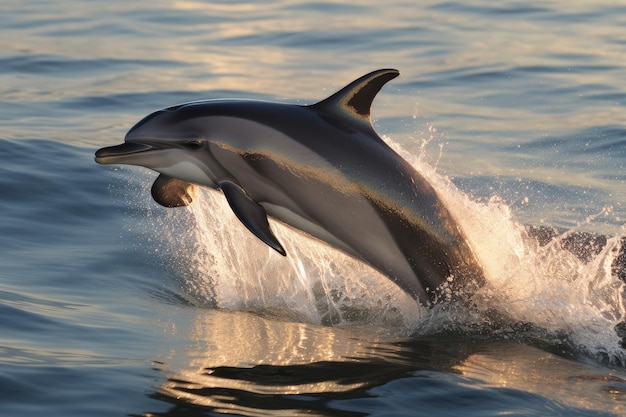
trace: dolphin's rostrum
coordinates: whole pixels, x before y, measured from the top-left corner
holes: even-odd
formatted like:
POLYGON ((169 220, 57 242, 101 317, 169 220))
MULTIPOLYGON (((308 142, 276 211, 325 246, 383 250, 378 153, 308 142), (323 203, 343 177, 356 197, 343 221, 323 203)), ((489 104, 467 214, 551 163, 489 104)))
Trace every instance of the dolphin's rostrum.
POLYGON ((461 230, 428 182, 377 135, 370 122, 370 109, 373 99, 385 83, 399 75, 395 69, 381 69, 363 76, 329 97, 315 104, 306 106, 246 100, 210 100, 186 103, 154 112, 135 125, 127 134, 123 144, 98 150, 95 159, 100 164, 129 164, 147 167, 160 173, 152 188, 152 197, 166 207, 185 206, 192 202, 195 184, 220 189, 240 221, 261 240, 284 256, 286 252, 271 230, 267 216, 297 228, 373 266, 424 305, 429 305, 439 298, 438 290, 441 286, 478 285, 483 281, 482 272, 461 230))

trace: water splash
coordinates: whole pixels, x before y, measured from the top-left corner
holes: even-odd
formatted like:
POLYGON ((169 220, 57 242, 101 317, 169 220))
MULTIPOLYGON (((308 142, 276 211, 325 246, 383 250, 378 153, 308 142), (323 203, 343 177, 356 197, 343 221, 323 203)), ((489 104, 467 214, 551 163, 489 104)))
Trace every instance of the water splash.
MULTIPOLYGON (((496 196, 483 203, 474 201, 422 159, 424 148, 415 156, 390 139, 384 139, 431 183, 464 231, 477 258, 484 268, 488 283, 477 292, 466 297, 471 302, 460 305, 443 304, 425 310, 377 271, 289 227, 272 221, 272 227, 288 254, 286 258, 279 255, 251 235, 238 221, 220 193, 202 190, 195 202, 184 210, 185 216, 169 211, 164 223, 172 245, 183 249, 178 251, 179 270, 187 283, 186 293, 196 303, 228 309, 264 311, 282 318, 331 325, 343 324, 366 325, 381 333, 406 334, 426 334, 452 329, 469 330, 498 322, 494 333, 514 338, 521 324, 536 330, 530 337, 547 339, 550 343, 566 344, 578 351, 624 363, 626 356, 614 327, 625 320, 624 284, 615 273, 613 265, 619 252, 622 236, 618 235, 609 238, 603 248, 583 261, 561 243, 576 229, 567 232, 543 246, 528 233, 527 227, 516 222, 509 207, 496 196)), ((610 210, 604 210, 597 215, 609 215, 610 210)), ((594 222, 591 216, 585 224, 594 222)), ((626 235, 626 226, 621 234, 626 235)))
MULTIPOLYGON (((563 243, 569 237, 594 221, 597 217, 610 215, 610 208, 603 208, 597 215, 589 217, 577 227, 554 237, 548 244, 541 246, 536 238, 529 235, 527 227, 515 221, 509 206, 496 196, 485 203, 478 203, 455 187, 448 178, 439 174, 420 157, 412 155, 387 137, 387 142, 416 168, 431 183, 464 231, 477 258, 484 269, 488 284, 470 297, 479 314, 470 315, 468 326, 479 320, 488 320, 494 313, 509 324, 530 324, 542 338, 553 337, 579 351, 595 356, 624 363, 626 354, 621 346, 622 340, 614 328, 626 319, 626 305, 623 299, 625 285, 616 272, 614 265, 626 232, 626 224, 621 233, 607 239, 606 244, 594 255, 592 247, 566 248, 563 243), (587 260, 582 260, 577 254, 586 253, 587 260)), ((519 326, 512 325, 507 328, 514 332, 519 326)))
MULTIPOLYGON (((186 239, 182 266, 183 273, 187 276, 188 290, 198 303, 206 303, 227 309, 264 311, 314 323, 330 324, 375 322, 381 327, 408 328, 407 319, 420 316, 426 311, 380 273, 324 244, 307 237, 301 232, 276 222, 271 222, 274 232, 288 253, 287 257, 281 256, 251 235, 237 219, 220 193, 202 190, 199 196, 187 210, 189 217, 174 221, 191 232, 186 239)), ((175 233, 169 233, 179 246, 181 238, 175 233)))

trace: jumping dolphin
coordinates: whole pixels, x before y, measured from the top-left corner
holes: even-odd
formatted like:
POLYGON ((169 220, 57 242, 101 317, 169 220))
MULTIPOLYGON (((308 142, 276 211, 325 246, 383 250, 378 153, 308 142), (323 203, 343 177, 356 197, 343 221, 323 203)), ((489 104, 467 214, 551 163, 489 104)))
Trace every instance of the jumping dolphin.
POLYGON ((101 164, 126 164, 144 166, 160 173, 151 190, 155 201, 166 207, 185 206, 192 202, 194 185, 208 186, 222 191, 235 215, 253 234, 282 255, 286 252, 269 227, 268 216, 301 230, 376 268, 422 304, 429 305, 438 300, 440 287, 483 283, 483 274, 461 230, 430 184, 375 133, 370 120, 370 109, 373 99, 386 82, 400 75, 395 69, 381 69, 363 76, 329 97, 313 105, 298 105, 246 100, 209 100, 186 103, 153 112, 130 129, 123 144, 97 150, 94 160, 101 164))

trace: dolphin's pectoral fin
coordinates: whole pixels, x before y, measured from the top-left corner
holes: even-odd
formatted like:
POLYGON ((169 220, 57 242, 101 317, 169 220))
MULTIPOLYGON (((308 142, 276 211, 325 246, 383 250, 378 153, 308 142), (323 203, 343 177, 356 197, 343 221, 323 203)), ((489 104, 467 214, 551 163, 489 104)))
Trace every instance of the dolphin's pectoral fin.
POLYGON ((192 202, 195 195, 195 191, 196 187, 192 184, 163 174, 160 174, 153 184, 151 191, 152 196, 155 201, 161 205, 169 208, 187 206, 192 202))
POLYGON ((243 189, 238 185, 230 181, 223 181, 218 184, 225 196, 231 208, 238 218, 252 233, 269 246, 285 257, 286 254, 285 250, 270 229, 266 213, 264 208, 249 197, 243 189))
POLYGON ((319 108, 328 108, 346 112, 356 117, 369 121, 371 105, 375 97, 385 83, 399 75, 398 70, 392 69, 381 69, 365 75, 354 81, 336 93, 312 106, 319 108))

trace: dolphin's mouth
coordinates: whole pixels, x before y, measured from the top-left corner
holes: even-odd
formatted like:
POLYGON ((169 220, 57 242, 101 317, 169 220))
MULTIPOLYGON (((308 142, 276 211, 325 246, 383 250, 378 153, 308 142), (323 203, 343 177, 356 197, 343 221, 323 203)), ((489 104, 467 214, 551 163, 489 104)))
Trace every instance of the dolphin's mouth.
POLYGON ((126 142, 116 146, 107 147, 99 149, 95 154, 95 162, 102 164, 110 164, 119 163, 122 158, 132 155, 148 151, 155 148, 152 146, 147 144, 132 142, 126 142))

